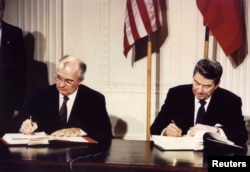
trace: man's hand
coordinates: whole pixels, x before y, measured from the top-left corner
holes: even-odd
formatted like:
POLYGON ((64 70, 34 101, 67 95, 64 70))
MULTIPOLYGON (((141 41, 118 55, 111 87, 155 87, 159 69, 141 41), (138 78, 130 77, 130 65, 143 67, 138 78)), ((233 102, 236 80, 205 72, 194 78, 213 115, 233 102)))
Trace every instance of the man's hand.
POLYGON ((172 123, 170 123, 164 130, 163 135, 166 136, 173 136, 178 137, 182 136, 182 131, 176 124, 172 123))
POLYGON ((21 128, 22 129, 20 129, 23 134, 28 135, 33 133, 38 127, 37 123, 32 121, 33 120, 27 119, 22 123, 21 128))
POLYGON ((203 133, 208 132, 218 133, 218 128, 217 128, 213 126, 206 125, 200 124, 196 124, 196 125, 192 127, 189 129, 187 134, 191 136, 195 136, 195 134, 199 132, 205 132, 203 133))
POLYGON ((65 129, 61 129, 56 131, 51 134, 52 136, 61 137, 71 137, 80 136, 81 134, 80 129, 78 128, 67 128, 65 129))

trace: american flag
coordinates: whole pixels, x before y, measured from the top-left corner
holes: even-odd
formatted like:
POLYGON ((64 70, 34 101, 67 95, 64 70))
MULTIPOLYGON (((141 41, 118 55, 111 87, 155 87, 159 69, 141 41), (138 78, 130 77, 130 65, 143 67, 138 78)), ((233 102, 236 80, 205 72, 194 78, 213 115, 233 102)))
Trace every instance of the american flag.
POLYGON ((138 40, 154 32, 159 29, 162 25, 162 16, 160 0, 127 0, 126 5, 125 17, 124 30, 124 50, 123 52, 126 57, 128 53, 131 48, 136 42, 138 40))

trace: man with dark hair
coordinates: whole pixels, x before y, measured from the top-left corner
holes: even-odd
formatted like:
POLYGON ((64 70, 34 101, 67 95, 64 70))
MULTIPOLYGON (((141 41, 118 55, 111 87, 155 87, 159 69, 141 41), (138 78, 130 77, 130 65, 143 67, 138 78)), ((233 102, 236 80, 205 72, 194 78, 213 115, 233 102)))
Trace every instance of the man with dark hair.
POLYGON ((241 108, 242 104, 241 98, 229 91, 219 87, 221 77, 223 71, 220 63, 209 59, 201 59, 196 65, 193 72, 193 83, 188 85, 181 85, 169 89, 166 99, 157 117, 151 126, 151 134, 154 135, 177 136, 176 137, 188 134, 192 136, 199 132, 212 132, 217 133, 239 145, 245 145, 248 138, 248 136, 243 117, 241 108))
POLYGON ((5 8, 5 0, 0 0, 0 137, 7 132, 13 132, 13 128, 15 124, 14 121, 18 118, 16 118, 21 108, 24 101, 26 80, 26 61, 24 41, 23 37, 23 33, 21 29, 15 26, 9 24, 3 21, 4 12, 5 8))

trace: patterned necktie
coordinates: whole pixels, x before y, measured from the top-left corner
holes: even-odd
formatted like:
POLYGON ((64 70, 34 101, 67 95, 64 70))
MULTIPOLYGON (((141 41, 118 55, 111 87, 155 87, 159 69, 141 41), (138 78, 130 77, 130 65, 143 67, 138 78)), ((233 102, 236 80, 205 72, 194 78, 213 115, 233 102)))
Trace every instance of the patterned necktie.
POLYGON ((200 102, 199 102, 201 105, 199 109, 197 114, 196 123, 204 124, 205 122, 205 110, 204 106, 206 103, 206 101, 204 100, 200 100, 200 102))
POLYGON ((69 99, 67 96, 64 96, 64 100, 59 112, 60 123, 62 124, 66 124, 67 118, 67 105, 66 104, 69 99))

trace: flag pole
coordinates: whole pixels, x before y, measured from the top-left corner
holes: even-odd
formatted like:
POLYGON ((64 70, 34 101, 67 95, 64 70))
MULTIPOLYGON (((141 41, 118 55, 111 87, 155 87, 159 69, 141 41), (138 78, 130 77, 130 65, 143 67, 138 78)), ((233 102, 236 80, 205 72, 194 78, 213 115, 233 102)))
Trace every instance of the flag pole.
POLYGON ((207 25, 205 28, 205 38, 204 53, 204 58, 208 58, 209 43, 209 29, 207 25))
POLYGON ((151 35, 148 35, 147 52, 147 120, 146 129, 147 133, 146 138, 147 141, 150 141, 150 135, 152 134, 150 134, 151 116, 151 70, 152 56, 151 58, 152 52, 152 48, 151 35))

